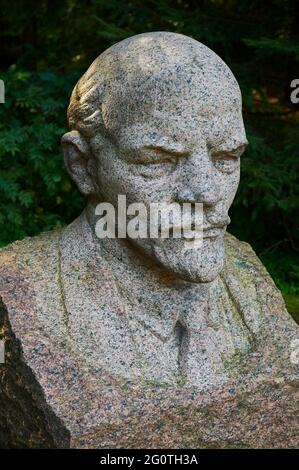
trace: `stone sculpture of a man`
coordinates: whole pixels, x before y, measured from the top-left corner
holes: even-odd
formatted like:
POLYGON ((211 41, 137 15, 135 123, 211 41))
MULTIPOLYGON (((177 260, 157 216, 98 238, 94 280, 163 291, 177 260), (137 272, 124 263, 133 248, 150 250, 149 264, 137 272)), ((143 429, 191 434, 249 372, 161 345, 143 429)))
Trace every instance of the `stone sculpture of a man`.
POLYGON ((73 92, 68 110, 69 132, 63 136, 62 143, 65 165, 70 175, 87 199, 86 210, 67 228, 14 243, 1 251, 2 333, 6 340, 6 363, 0 366, 2 399, 6 406, 0 413, 7 432, 6 445, 76 447, 157 447, 295 446, 294 405, 296 366, 290 359, 292 341, 298 337, 298 328, 286 311, 282 298, 268 274, 249 246, 225 232, 230 221, 228 213, 239 183, 240 157, 247 144, 242 117, 240 89, 232 73, 220 58, 205 46, 192 39, 173 33, 157 32, 138 35, 116 44, 98 57, 79 81, 73 92), (127 205, 142 202, 148 209, 152 203, 203 204, 203 242, 186 251, 184 238, 97 238, 95 229, 97 221, 96 206, 104 201, 117 208, 118 195, 125 195, 127 205), (11 424, 22 414, 23 425, 16 430, 11 424))

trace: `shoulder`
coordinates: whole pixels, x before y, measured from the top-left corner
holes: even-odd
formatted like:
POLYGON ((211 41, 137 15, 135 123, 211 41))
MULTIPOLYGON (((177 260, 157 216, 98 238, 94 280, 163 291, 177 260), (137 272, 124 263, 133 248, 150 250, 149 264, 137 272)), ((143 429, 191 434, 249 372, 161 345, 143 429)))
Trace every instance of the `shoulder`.
POLYGON ((241 241, 231 234, 226 232, 225 239, 225 244, 226 266, 227 269, 234 267, 234 270, 236 270, 241 274, 245 271, 249 272, 253 274, 257 274, 265 278, 275 286, 275 285, 270 275, 265 267, 249 243, 241 241))
POLYGON ((23 261, 23 263, 30 262, 30 258, 43 257, 47 252, 52 251, 54 247, 57 243, 61 230, 54 230, 56 231, 45 232, 33 237, 28 237, 22 240, 18 240, 0 249, 0 254, 1 268, 5 265, 10 265, 13 261, 20 263, 23 261))
POLYGON ((263 264, 249 244, 239 240, 228 232, 225 237, 225 262, 223 271, 221 276, 228 288, 232 297, 236 303, 245 306, 244 309, 252 310, 256 317, 256 312, 261 311, 261 319, 263 324, 275 334, 283 330, 286 332, 288 330, 298 332, 298 328, 291 316, 287 311, 284 300, 281 293, 263 264))
POLYGON ((0 250, 0 296, 8 283, 16 284, 16 289, 22 278, 25 278, 28 282, 34 277, 57 264, 58 256, 58 244, 60 231, 53 231, 51 232, 46 232, 34 237, 29 237, 19 241, 14 242, 5 247, 0 250))
POLYGON ((37 236, 24 238, 26 239, 16 241, 0 249, 0 272, 2 277, 5 273, 5 269, 23 269, 30 268, 30 266, 34 264, 37 269, 40 265, 45 263, 46 260, 51 261, 51 257, 49 260, 49 254, 53 255, 57 249, 60 231, 60 230, 49 232, 44 232, 37 236))
POLYGON ((0 250, 0 297, 2 304, 9 316, 10 322, 12 322, 17 330, 23 331, 36 328, 39 329, 39 319, 37 313, 40 309, 38 303, 46 301, 44 293, 44 286, 49 286, 49 290, 53 295, 56 282, 57 272, 59 272, 59 255, 58 244, 60 231, 53 231, 51 232, 46 232, 34 237, 29 237, 23 240, 17 241, 5 247, 0 250))

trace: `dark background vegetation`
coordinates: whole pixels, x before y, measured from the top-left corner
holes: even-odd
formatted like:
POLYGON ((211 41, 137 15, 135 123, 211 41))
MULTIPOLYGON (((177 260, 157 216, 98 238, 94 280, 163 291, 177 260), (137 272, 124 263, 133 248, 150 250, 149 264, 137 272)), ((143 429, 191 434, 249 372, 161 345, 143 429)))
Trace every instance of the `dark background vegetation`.
POLYGON ((244 103, 244 118, 250 144, 243 158, 241 184, 231 212, 232 222, 229 230, 241 239, 250 242, 268 269, 287 300, 290 311, 295 311, 299 293, 298 170, 299 144, 299 105, 293 105, 290 100, 290 81, 299 77, 299 40, 298 36, 299 14, 299 2, 292 0, 261 1, 219 0, 198 1, 194 0, 91 0, 87 1, 61 0, 24 1, 20 0, 0 1, 0 77, 6 84, 6 103, 0 106, 0 244, 4 245, 12 241, 66 224, 76 217, 85 203, 63 169, 59 141, 66 128, 66 110, 71 91, 77 80, 95 57, 112 44, 136 33, 158 30, 167 30, 186 34, 202 42, 217 52, 232 69, 241 86, 244 103))

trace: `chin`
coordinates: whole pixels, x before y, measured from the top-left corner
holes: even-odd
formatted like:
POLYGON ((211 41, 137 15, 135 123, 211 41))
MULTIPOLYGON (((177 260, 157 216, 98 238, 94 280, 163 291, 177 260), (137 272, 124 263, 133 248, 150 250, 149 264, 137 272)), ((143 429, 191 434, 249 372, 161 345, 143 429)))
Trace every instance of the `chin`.
POLYGON ((218 237, 214 239, 204 239, 201 247, 184 250, 184 241, 171 239, 156 241, 152 247, 152 255, 159 264, 163 266, 166 270, 175 274, 182 279, 190 282, 201 283, 208 283, 213 281, 219 275, 223 268, 224 262, 224 237, 218 237))

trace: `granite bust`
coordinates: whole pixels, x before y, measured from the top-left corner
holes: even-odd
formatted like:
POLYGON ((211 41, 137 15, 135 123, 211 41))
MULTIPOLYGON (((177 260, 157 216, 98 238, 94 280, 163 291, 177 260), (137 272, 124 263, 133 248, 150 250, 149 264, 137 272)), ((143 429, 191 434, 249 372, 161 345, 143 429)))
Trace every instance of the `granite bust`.
POLYGON ((228 213, 237 190, 240 176, 240 158, 248 142, 243 124, 241 94, 236 80, 226 64, 209 48, 186 36, 164 32, 140 34, 112 46, 96 59, 74 88, 68 110, 69 131, 61 138, 65 167, 87 201, 86 210, 66 228, 16 242, 1 250, 1 333, 6 342, 6 363, 0 366, 1 394, 5 408, 0 412, 6 435, 3 446, 35 447, 295 447, 298 436, 295 421, 297 366, 290 361, 292 341, 298 338, 298 328, 286 310, 280 293, 249 245, 225 232, 230 220, 228 213), (203 208, 203 244, 187 251, 183 249, 184 239, 96 238, 96 206, 104 200, 116 207, 119 194, 125 195, 128 203, 142 202, 147 208, 152 203, 201 203, 203 208), (24 423, 16 429, 16 419, 24 423))

